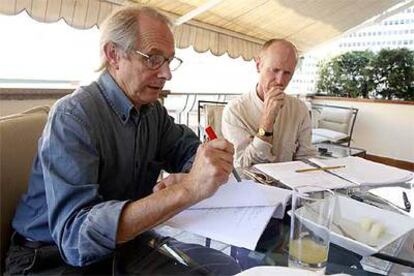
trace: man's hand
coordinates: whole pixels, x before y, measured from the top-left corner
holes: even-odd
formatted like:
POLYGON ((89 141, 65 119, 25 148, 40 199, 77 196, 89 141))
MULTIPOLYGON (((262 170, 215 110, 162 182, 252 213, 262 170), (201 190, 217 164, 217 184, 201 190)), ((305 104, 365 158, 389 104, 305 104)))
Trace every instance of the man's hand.
POLYGON ((197 202, 210 196, 217 190, 219 186, 227 182, 230 174, 233 168, 233 160, 234 148, 232 144, 226 140, 220 138, 201 145, 199 147, 191 170, 183 183, 187 189, 197 202))
POLYGON ((171 174, 157 183, 153 188, 153 192, 156 192, 161 190, 171 185, 173 185, 181 183, 185 180, 185 177, 189 174, 181 173, 177 173, 175 174, 171 174))
POLYGON ((164 189, 172 185, 179 184, 183 185, 193 198, 195 203, 212 195, 222 183, 226 183, 233 168, 233 159, 234 149, 233 145, 224 139, 217 139, 201 145, 199 146, 191 171, 188 173, 182 173, 172 174, 158 182, 153 189, 153 193, 164 189))
POLYGON ((127 203, 122 211, 117 234, 117 243, 129 241, 141 233, 168 219, 180 211, 212 195, 218 188, 222 184, 226 183, 233 168, 233 159, 234 149, 233 145, 224 139, 217 139, 201 145, 199 145, 191 171, 187 173, 172 174, 159 182, 153 189, 154 193, 136 201, 127 203))
POLYGON ((260 123, 260 127, 264 128, 267 131, 272 131, 275 119, 280 109, 283 107, 285 94, 281 87, 275 86, 277 87, 272 87, 268 89, 268 90, 264 92, 264 107, 260 123))

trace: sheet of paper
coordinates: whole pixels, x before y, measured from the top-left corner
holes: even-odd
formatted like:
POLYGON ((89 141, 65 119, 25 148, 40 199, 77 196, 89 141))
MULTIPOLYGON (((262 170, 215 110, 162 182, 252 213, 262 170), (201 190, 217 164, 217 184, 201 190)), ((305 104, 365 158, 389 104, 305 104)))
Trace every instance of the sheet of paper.
POLYGON ((219 188, 214 195, 190 207, 190 209, 217 208, 239 207, 260 206, 276 206, 281 205, 285 206, 291 195, 291 191, 271 186, 260 184, 250 180, 244 180, 241 182, 230 181, 219 188))
POLYGON ((356 186, 356 184, 350 182, 330 174, 323 171, 314 171, 298 173, 296 170, 310 168, 314 168, 313 166, 306 164, 301 161, 294 161, 290 162, 272 163, 258 164, 254 166, 254 167, 266 174, 281 182, 285 185, 293 188, 304 185, 313 186, 314 188, 308 190, 332 189, 336 189, 349 187, 356 186))
POLYGON ((241 208, 223 208, 207 209, 185 210, 175 216, 166 222, 164 224, 187 231, 225 243, 254 250, 261 235, 275 210, 275 207, 243 207, 241 208))
MULTIPOLYGON (((398 187, 382 187, 380 188, 374 188, 369 190, 369 193, 373 194, 392 203, 401 208, 405 208, 405 206, 402 194, 405 192, 407 196, 408 201, 412 204, 414 204, 414 189, 409 190, 404 188, 398 187)), ((414 212, 410 212, 406 214, 414 219, 414 212)), ((411 182, 413 186, 414 185, 414 181, 412 180, 411 182)))
POLYGON ((334 159, 326 159, 322 160, 318 159, 312 159, 310 160, 322 166, 328 166, 345 165, 345 167, 337 170, 332 170, 332 172, 340 176, 362 185, 376 185, 398 183, 403 183, 413 179, 413 173, 409 171, 389 166, 371 161, 359 157, 351 156, 347 157, 334 159))

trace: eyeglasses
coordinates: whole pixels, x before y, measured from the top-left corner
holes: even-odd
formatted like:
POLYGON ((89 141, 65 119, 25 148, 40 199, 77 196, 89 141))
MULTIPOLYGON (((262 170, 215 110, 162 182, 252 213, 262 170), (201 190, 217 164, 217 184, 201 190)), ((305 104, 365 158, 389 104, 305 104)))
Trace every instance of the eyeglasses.
POLYGON ((180 67, 180 66, 183 62, 180 58, 176 57, 172 57, 168 59, 161 55, 156 54, 154 55, 148 55, 141 52, 137 50, 135 50, 135 52, 145 58, 145 63, 149 69, 154 70, 155 70, 159 69, 166 61, 171 71, 174 71, 180 67))

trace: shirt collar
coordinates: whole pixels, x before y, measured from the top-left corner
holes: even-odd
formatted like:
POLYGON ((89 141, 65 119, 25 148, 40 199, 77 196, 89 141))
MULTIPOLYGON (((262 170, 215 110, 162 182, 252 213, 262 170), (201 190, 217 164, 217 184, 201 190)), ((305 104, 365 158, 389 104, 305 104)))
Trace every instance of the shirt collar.
POLYGON ((251 89, 250 93, 250 97, 252 101, 256 106, 260 108, 260 111, 263 108, 264 104, 262 100, 261 100, 257 94, 257 88, 258 84, 255 84, 253 88, 251 89))
POLYGON ((99 78, 97 82, 101 89, 103 95, 119 118, 124 124, 130 119, 131 114, 144 115, 153 109, 154 104, 143 105, 138 111, 133 104, 109 73, 109 72, 105 70, 99 78))

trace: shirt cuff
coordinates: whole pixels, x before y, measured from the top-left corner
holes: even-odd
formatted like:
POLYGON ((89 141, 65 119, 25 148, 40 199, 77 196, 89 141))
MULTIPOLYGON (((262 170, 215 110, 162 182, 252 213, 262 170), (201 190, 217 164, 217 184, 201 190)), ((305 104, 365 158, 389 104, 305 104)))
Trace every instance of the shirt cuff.
POLYGON ((79 250, 81 262, 82 265, 93 263, 102 258, 113 253, 113 251, 116 247, 117 243, 117 234, 120 216, 125 205, 128 201, 108 201, 97 205, 92 208, 88 215, 86 222, 81 230, 81 236, 82 236, 79 250))
POLYGON ((271 154, 272 145, 269 143, 264 141, 258 137, 256 136, 255 135, 252 144, 258 157, 263 160, 271 160, 272 158, 272 152, 271 154))

